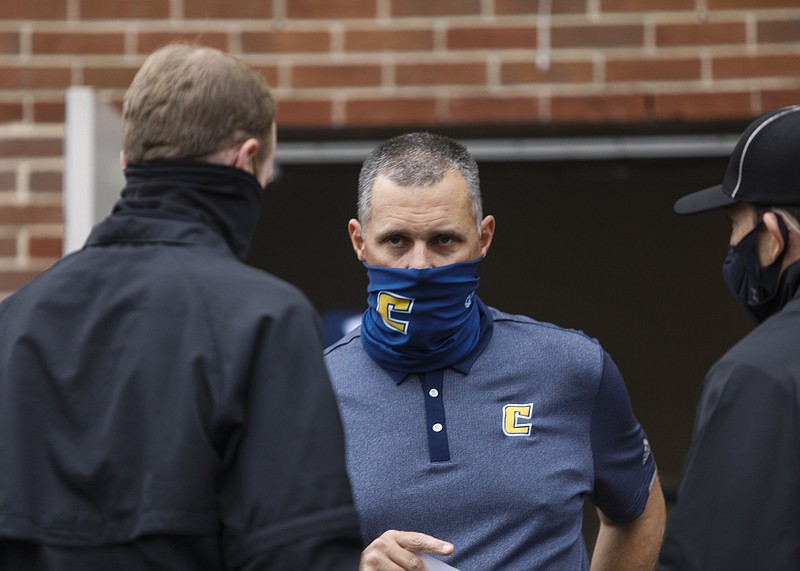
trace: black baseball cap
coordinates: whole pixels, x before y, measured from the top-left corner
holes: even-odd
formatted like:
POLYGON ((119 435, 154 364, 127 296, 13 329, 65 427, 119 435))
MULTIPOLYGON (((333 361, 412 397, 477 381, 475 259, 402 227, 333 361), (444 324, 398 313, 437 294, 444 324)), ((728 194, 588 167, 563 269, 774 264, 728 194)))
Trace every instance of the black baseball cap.
POLYGON ((775 206, 790 205, 800 205, 800 104, 772 111, 759 117, 749 125, 739 139, 732 153, 722 184, 689 194, 675 202, 674 209, 677 214, 693 214, 726 207, 741 202, 775 206))

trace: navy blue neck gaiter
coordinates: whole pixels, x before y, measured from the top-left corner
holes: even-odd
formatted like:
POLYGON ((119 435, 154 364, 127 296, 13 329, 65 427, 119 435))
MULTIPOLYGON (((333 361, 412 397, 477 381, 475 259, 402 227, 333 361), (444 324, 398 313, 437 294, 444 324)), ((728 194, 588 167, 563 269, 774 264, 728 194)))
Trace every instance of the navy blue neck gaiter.
POLYGON ((447 367, 457 362, 472 351, 480 339, 480 315, 474 298, 479 282, 477 267, 481 259, 433 268, 419 269, 403 269, 371 266, 365 263, 369 275, 368 308, 362 316, 362 344, 369 356, 384 368, 409 373, 429 372, 447 367))

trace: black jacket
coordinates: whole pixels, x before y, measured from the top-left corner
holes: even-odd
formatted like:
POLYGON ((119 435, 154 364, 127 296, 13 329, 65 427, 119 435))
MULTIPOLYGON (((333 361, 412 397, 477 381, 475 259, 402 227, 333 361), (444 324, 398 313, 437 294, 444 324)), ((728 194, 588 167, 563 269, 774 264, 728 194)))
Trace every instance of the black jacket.
POLYGON ((126 187, 112 214, 94 228, 84 249, 63 259, 0 304, 0 539, 0 569, 65 569, 274 570, 357 569, 361 544, 345 466, 341 425, 323 359, 318 319, 309 303, 295 288, 242 262, 260 213, 262 191, 253 177, 235 168, 207 165, 152 165, 128 167, 126 187))
POLYGON ((727 352, 708 373, 698 407, 693 438, 686 460, 677 505, 671 513, 658 565, 658 570, 705 571, 780 571, 800 569, 800 291, 800 263, 796 263, 784 272, 780 290, 782 309, 763 322, 727 352))

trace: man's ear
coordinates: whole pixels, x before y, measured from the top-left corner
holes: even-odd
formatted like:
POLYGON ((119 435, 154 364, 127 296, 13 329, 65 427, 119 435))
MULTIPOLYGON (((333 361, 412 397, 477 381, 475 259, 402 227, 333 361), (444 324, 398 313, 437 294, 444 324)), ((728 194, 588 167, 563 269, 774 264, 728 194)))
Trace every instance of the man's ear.
POLYGON ((351 219, 348 224, 348 231, 351 241, 352 246, 357 256, 358 260, 362 262, 365 261, 364 256, 364 242, 361 225, 357 219, 351 219))
POLYGON ((782 230, 781 225, 786 226, 781 219, 780 223, 778 219, 780 215, 771 211, 763 213, 762 218, 765 228, 764 238, 759 242, 758 252, 761 264, 765 267, 775 262, 784 251, 787 245, 782 230))
POLYGON ((126 168, 128 163, 126 155, 124 151, 125 150, 121 151, 120 152, 120 165, 123 171, 126 168))
POLYGON ((243 142, 236 151, 235 157, 233 162, 233 166, 251 173, 251 174, 255 174, 253 166, 254 160, 257 155, 260 145, 257 139, 251 138, 243 142))
POLYGON ((481 252, 480 254, 482 258, 486 256, 488 250, 491 245, 495 229, 495 220, 493 216, 487 215, 481 222, 481 233, 480 240, 481 252))

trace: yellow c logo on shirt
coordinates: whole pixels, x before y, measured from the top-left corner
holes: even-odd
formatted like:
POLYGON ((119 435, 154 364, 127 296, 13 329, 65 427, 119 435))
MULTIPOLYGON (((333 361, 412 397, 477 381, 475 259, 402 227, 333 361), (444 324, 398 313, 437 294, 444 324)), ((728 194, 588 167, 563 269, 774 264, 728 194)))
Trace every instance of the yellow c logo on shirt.
POLYGON ((503 430, 506 435, 511 436, 525 436, 531 434, 532 423, 523 421, 532 419, 532 403, 526 404, 508 404, 503 407, 503 430))
POLYGON ((413 307, 414 299, 398 295, 391 292, 383 291, 378 293, 377 300, 377 312, 381 315, 383 322, 388 326, 406 335, 409 326, 409 322, 396 318, 396 314, 410 314, 413 307))

